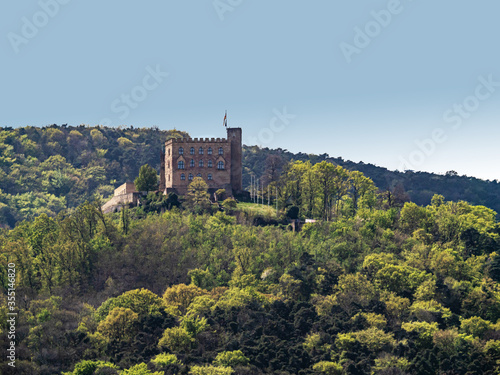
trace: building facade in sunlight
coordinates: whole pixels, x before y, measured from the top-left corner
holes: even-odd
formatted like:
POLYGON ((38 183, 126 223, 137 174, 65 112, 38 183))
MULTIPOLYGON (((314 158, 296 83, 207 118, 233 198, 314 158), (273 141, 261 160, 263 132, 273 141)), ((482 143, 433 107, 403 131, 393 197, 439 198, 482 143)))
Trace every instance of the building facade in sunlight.
POLYGON ((209 138, 201 139, 195 138, 171 139, 166 142, 161 157, 160 190, 166 194, 173 192, 179 195, 183 195, 187 193, 188 186, 195 177, 201 177, 208 185, 210 194, 219 189, 225 189, 228 195, 236 195, 242 192, 242 128, 227 128, 227 138, 209 138))

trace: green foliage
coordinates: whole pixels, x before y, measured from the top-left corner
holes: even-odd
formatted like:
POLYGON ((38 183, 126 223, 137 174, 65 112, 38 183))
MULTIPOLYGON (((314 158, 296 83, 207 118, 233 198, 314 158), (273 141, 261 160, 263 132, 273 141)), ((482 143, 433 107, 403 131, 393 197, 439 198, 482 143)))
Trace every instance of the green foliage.
POLYGON ((424 321, 422 322, 410 322, 402 324, 402 329, 408 332, 413 332, 417 333, 422 343, 427 344, 431 344, 434 333, 438 331, 438 325, 436 322, 430 323, 424 321))
MULTIPOLYGON (((140 159, 148 141, 156 142, 137 130, 112 130, 82 127, 70 129, 45 128, 38 139, 36 129, 25 129, 25 134, 0 131, 0 216, 15 222, 20 210, 7 203, 16 195, 41 192, 65 200, 70 210, 58 216, 54 209, 0 231, 0 317, 8 313, 9 263, 15 263, 19 367, 25 373, 60 373, 79 369, 93 373, 117 373, 117 368, 96 368, 96 363, 111 361, 125 373, 188 373, 283 373, 494 373, 500 363, 500 346, 495 339, 500 331, 500 288, 495 277, 498 260, 500 227, 493 212, 485 207, 433 197, 430 207, 405 203, 405 194, 400 188, 376 194, 370 181, 340 160, 335 165, 305 154, 300 162, 278 165, 279 155, 261 166, 274 191, 278 190, 279 215, 284 220, 287 207, 299 207, 299 217, 327 219, 305 225, 301 232, 290 232, 278 223, 275 206, 238 203, 234 215, 175 209, 165 203, 171 198, 155 193, 145 198, 146 206, 103 216, 99 202, 85 203, 85 192, 104 194, 130 175, 136 177, 140 166, 148 163, 157 169, 156 154, 140 159)), ((247 162, 261 152, 248 148, 247 162)), ((7 333, 6 319, 0 320, 0 331, 7 333)), ((8 373, 3 362, 0 371, 8 373)), ((408 181, 418 181, 408 174, 408 181)))
POLYGON ((387 333, 375 327, 371 327, 360 331, 337 335, 335 343, 338 348, 342 350, 348 350, 357 342, 365 346, 369 350, 373 352, 378 352, 385 348, 394 346, 396 342, 392 333, 387 333))
POLYGON ((434 313, 440 314, 442 318, 450 318, 452 314, 450 310, 442 306, 441 304, 434 300, 429 300, 427 301, 416 301, 410 306, 409 310, 414 316, 420 320, 428 321, 431 322, 435 320, 434 313), (428 314, 433 312, 434 314, 428 314))
POLYGON ((222 203, 222 205, 225 211, 230 213, 234 211, 237 207, 237 203, 235 199, 233 198, 226 198, 222 203))
POLYGON ((207 183, 200 177, 195 177, 188 187, 188 192, 186 196, 186 206, 194 212, 199 213, 208 212, 211 206, 209 194, 207 193, 208 189, 207 183))
POLYGON ((97 361, 85 360, 76 364, 74 370, 71 372, 64 373, 64 375, 93 375, 98 369, 107 368, 118 369, 118 367, 112 363, 103 361, 97 361))
POLYGON ((16 222, 35 217, 43 213, 53 217, 59 213, 67 211, 96 196, 107 198, 113 194, 114 188, 137 177, 141 165, 150 164, 155 170, 160 168, 159 150, 168 137, 182 137, 188 134, 174 130, 168 131, 160 131, 152 129, 133 129, 80 126, 53 126, 43 128, 26 127, 9 130, 0 128, 0 191, 0 202, 10 207, 0 219, 0 224, 14 227, 16 222))
POLYGON ((158 344, 159 347, 168 349, 174 352, 185 352, 189 350, 195 341, 191 335, 185 328, 179 327, 172 327, 174 328, 169 328, 164 331, 163 335, 158 344))
POLYGON ((193 366, 189 372, 189 374, 194 375, 229 375, 234 373, 234 371, 231 367, 217 366, 193 366))
POLYGON ((410 267, 402 265, 387 265, 376 273, 375 278, 377 285, 381 288, 400 294, 406 291, 415 291, 421 283, 429 279, 431 275, 423 271, 410 267))
POLYGON ((138 177, 134 180, 134 184, 137 191, 154 191, 158 189, 158 179, 156 170, 147 164, 145 164, 140 168, 138 177))
POLYGON ((183 317, 181 323, 181 327, 186 330, 191 337, 195 338, 200 333, 206 330, 209 326, 205 317, 201 318, 197 316, 187 316, 183 317))
POLYGON ((468 335, 471 335, 477 337, 483 337, 484 333, 493 328, 493 324, 489 321, 483 319, 479 317, 472 317, 467 319, 461 319, 460 331, 468 335))
POLYGON ((138 319, 138 314, 128 308, 116 307, 111 310, 106 318, 99 323, 97 330, 106 338, 124 341, 130 341, 133 337, 135 333, 134 326, 138 319))
POLYGON ((196 286, 203 289, 207 289, 211 288, 215 286, 215 281, 214 277, 210 272, 209 270, 194 269, 194 270, 189 270, 188 275, 191 279, 191 283, 196 286))
POLYGON ((335 362, 327 361, 322 361, 313 365, 313 370, 318 373, 322 374, 331 375, 339 375, 343 374, 343 367, 339 364, 335 362))
POLYGON ((149 370, 148 369, 146 364, 145 363, 141 363, 130 368, 119 372, 119 375, 164 375, 164 371, 153 372, 149 370))
POLYGON ((410 367, 410 362, 405 358, 398 357, 390 355, 387 355, 380 358, 375 359, 375 365, 373 368, 373 374, 381 374, 386 372, 384 371, 388 371, 391 369, 398 369, 403 372, 407 371, 410 367))
POLYGON ((244 355, 242 351, 238 350, 233 351, 225 351, 218 354, 217 355, 214 361, 215 366, 232 367, 241 366, 245 366, 249 364, 249 359, 244 355))
POLYGON ((266 301, 264 296, 259 293, 252 288, 238 289, 240 288, 230 288, 223 294, 212 308, 212 310, 217 308, 223 310, 228 311, 234 308, 244 307, 246 305, 252 302, 263 303, 266 301))
POLYGON ((189 306, 186 313, 187 316, 201 315, 209 313, 211 310, 212 306, 214 306, 216 302, 213 298, 207 295, 195 297, 189 306))
POLYGON ((195 285, 191 285, 179 284, 166 289, 163 298, 166 304, 179 308, 182 313, 184 313, 193 300, 197 297, 208 293, 195 285))
POLYGON ((136 289, 124 293, 117 297, 114 297, 107 300, 96 310, 96 317, 99 322, 107 317, 111 310, 118 307, 129 309, 141 316, 144 316, 148 314, 158 314, 164 307, 164 301, 157 295, 146 289, 136 289))
POLYGON ((160 367, 165 367, 169 366, 173 364, 182 364, 178 359, 176 355, 173 354, 161 353, 151 360, 153 363, 160 367))

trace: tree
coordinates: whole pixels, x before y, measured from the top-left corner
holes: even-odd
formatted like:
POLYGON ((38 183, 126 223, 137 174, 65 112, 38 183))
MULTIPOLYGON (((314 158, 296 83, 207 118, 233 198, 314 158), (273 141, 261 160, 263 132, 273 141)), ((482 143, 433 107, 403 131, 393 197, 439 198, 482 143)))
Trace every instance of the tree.
POLYGON ((100 322, 97 330, 102 333, 106 337, 113 339, 129 342, 133 337, 135 333, 134 326, 138 319, 138 314, 127 308, 117 307, 110 311, 110 312, 106 319, 100 322))
POLYGON ((163 371, 154 372, 150 371, 145 363, 141 363, 141 364, 136 365, 126 370, 121 371, 120 374, 123 375, 164 375, 163 371))
POLYGON ((334 362, 326 361, 322 361, 313 365, 313 370, 321 374, 334 375, 341 375, 343 372, 343 367, 339 364, 334 362))
POLYGON ((224 199, 224 198, 226 194, 226 190, 224 189, 218 189, 215 193, 215 197, 217 202, 224 199))
POLYGON ((202 213, 208 211, 211 205, 210 200, 209 194, 207 193, 208 189, 207 183, 200 177, 195 177, 188 187, 188 191, 186 199, 186 204, 190 209, 196 213, 202 213))
POLYGON ((217 366, 193 366, 190 371, 189 374, 196 375, 229 375, 233 373, 234 373, 234 371, 231 367, 217 366))
POLYGON ((249 364, 249 359, 244 355, 242 351, 238 350, 233 351, 225 351, 218 354, 214 362, 215 365, 218 365, 228 367, 245 366, 249 364))
POLYGON ((130 309, 141 317, 145 316, 152 313, 157 313, 164 309, 164 300, 152 292, 146 289, 137 289, 128 291, 116 297, 110 298, 104 302, 102 304, 96 311, 96 318, 100 321, 106 318, 113 309, 118 307, 130 309))
POLYGON ((79 362, 75 365, 74 371, 71 372, 63 373, 65 375, 90 375, 94 374, 96 370, 104 368, 118 369, 117 366, 109 362, 101 361, 84 360, 79 362))
POLYGON ((167 328, 164 332, 163 335, 158 344, 159 348, 167 348, 168 350, 176 352, 187 351, 191 348, 191 346, 195 341, 194 339, 185 328, 179 327, 175 327, 171 328, 167 328))
POLYGON ((139 175, 134 181, 135 187, 137 191, 154 191, 158 189, 158 179, 157 174, 155 169, 151 167, 147 164, 141 166, 139 171, 139 175))
POLYGON ((353 202, 353 208, 354 214, 357 212, 359 199, 371 193, 373 194, 376 190, 376 188, 373 182, 370 178, 365 177, 364 174, 358 171, 349 172, 349 180, 348 180, 350 187, 349 194, 351 195, 353 202))
POLYGON ((266 184, 276 181, 279 177, 281 173, 282 168, 284 164, 284 161, 282 156, 278 154, 271 154, 267 156, 265 163, 266 169, 265 169, 263 178, 264 178, 266 184))

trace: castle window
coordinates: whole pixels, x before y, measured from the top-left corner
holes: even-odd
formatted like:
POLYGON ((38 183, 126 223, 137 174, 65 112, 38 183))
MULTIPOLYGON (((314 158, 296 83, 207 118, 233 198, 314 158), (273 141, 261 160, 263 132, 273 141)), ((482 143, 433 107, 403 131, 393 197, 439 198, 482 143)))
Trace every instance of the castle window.
POLYGON ((208 174, 208 180, 212 180, 212 174, 208 174))
POLYGON ((181 174, 180 178, 181 180, 185 180, 186 178, 184 173, 182 174, 181 174))
POLYGON ((213 167, 213 163, 212 160, 209 160, 208 163, 208 167, 211 168, 213 167))
POLYGON ((204 151, 202 147, 200 147, 199 150, 199 154, 202 155, 204 154, 204 151))
POLYGON ((170 161, 168 161, 167 164, 167 168, 170 169, 170 161))
POLYGON ((199 167, 204 167, 204 162, 205 161, 201 160, 199 162, 199 167))
POLYGON ((223 161, 219 161, 218 164, 218 170, 224 170, 224 163, 223 161))
POLYGON ((195 165, 195 163, 193 159, 190 161, 190 167, 194 167, 195 165))
POLYGON ((168 156, 170 156, 170 149, 168 149, 168 156))
POLYGON ((223 153, 223 149, 221 146, 219 149, 219 155, 223 155, 224 151, 223 153))
POLYGON ((197 177, 202 177, 202 175, 201 174, 197 174, 197 177))
POLYGON ((183 155, 184 151, 185 150, 181 147, 180 146, 178 153, 179 151, 179 155, 183 155))
POLYGON ((191 147, 190 150, 190 154, 193 155, 195 154, 195 150, 194 147, 191 147))
POLYGON ((207 151, 208 156, 209 155, 212 155, 213 151, 212 153, 212 149, 210 146, 207 151))
POLYGON ((188 176, 188 178, 191 182, 193 179, 193 174, 190 173, 188 176))
POLYGON ((178 169, 184 169, 184 161, 179 161, 178 164, 178 169))
POLYGON ((170 181, 170 175, 168 175, 168 181, 170 181))

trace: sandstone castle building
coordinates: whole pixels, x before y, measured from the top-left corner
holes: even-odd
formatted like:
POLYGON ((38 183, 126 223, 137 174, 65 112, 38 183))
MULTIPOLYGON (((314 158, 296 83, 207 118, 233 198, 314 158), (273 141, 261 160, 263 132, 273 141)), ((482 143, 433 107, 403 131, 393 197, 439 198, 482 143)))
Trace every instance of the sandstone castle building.
MULTIPOLYGON (((172 192, 181 195, 185 195, 189 185, 195 177, 201 177, 208 184, 210 196, 218 189, 225 189, 228 196, 248 196, 248 192, 244 192, 242 188, 242 128, 227 128, 227 139, 221 138, 201 139, 195 138, 171 139, 166 142, 161 152, 161 162, 159 191, 165 194, 172 192)), ((128 182, 115 189, 113 198, 103 205, 102 209, 104 213, 112 212, 120 209, 124 206, 131 205, 135 206, 140 203, 142 192, 137 192, 133 183, 128 182)))
POLYGON ((201 177, 208 185, 211 194, 218 189, 225 189, 228 195, 236 195, 242 193, 242 128, 227 128, 227 138, 200 139, 196 138, 171 139, 166 142, 161 157, 160 184, 159 190, 166 194, 173 192, 179 195, 186 195, 188 186, 195 177, 201 177))

